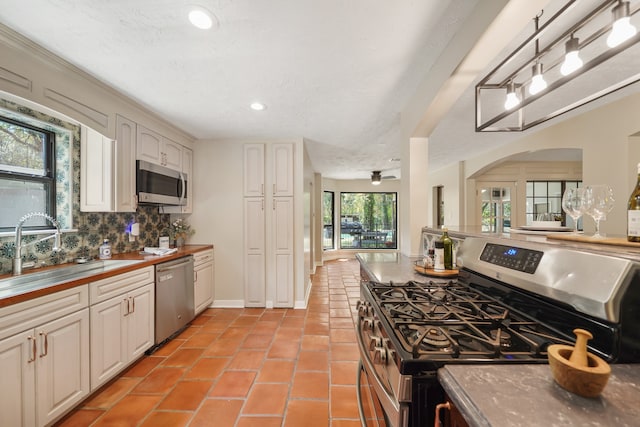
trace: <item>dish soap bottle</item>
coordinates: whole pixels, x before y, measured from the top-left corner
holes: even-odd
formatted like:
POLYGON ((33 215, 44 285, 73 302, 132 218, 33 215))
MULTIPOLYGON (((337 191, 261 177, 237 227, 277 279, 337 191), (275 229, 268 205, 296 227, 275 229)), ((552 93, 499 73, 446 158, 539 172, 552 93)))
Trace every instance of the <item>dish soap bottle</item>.
POLYGON ((102 244, 99 248, 99 258, 102 259, 110 259, 111 257, 111 246, 109 243, 108 239, 104 239, 102 244))
POLYGON ((442 233, 441 241, 444 246, 444 266, 445 270, 453 270, 453 243, 452 239, 448 236, 448 228, 444 227, 442 229, 443 235, 442 233))

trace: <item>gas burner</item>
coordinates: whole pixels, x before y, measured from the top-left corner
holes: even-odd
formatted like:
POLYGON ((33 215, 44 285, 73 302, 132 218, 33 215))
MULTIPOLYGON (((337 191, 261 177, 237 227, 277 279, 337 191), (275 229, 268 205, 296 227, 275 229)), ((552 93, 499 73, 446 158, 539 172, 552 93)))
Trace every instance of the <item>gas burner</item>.
POLYGON ((440 328, 428 328, 425 332, 422 337, 422 341, 426 343, 437 348, 445 348, 449 347, 451 343, 450 343, 449 339, 443 332, 440 328))
POLYGON ((505 348, 509 348, 511 345, 511 336, 509 333, 502 329, 495 329, 490 331, 490 335, 493 340, 499 340, 499 343, 500 347, 505 348))

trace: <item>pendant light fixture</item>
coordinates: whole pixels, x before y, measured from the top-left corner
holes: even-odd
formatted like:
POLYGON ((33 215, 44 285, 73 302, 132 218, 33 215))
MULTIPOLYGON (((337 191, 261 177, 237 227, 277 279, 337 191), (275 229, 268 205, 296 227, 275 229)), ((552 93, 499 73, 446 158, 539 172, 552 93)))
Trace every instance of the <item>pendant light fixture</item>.
POLYGON ((623 0, 619 0, 617 5, 612 10, 613 18, 614 20, 611 31, 607 39, 607 44, 611 49, 619 45, 635 35, 637 30, 630 22, 630 10, 629 1, 623 0))
MULTIPOLYGON (((532 79, 529 88, 529 92, 532 96, 542 91, 547 88, 547 83, 543 76, 543 66, 539 59, 539 40, 540 39, 536 38, 535 43, 535 52, 536 62, 532 68, 532 79)), ((543 12, 542 12, 534 18, 535 28, 535 32, 537 33, 539 29, 539 19, 543 12)))
POLYGON ((583 62, 579 55, 579 39, 574 37, 572 33, 571 38, 566 42, 565 47, 565 59, 562 65, 560 70, 562 75, 566 76, 572 73, 577 70, 583 66, 583 62))
POLYGON ((525 130, 640 81, 640 73, 636 67, 607 67, 605 63, 625 51, 627 56, 617 61, 635 61, 634 51, 630 48, 640 42, 640 34, 634 25, 640 14, 640 0, 603 0, 588 7, 575 7, 579 0, 568 0, 561 2, 551 4, 552 16, 548 19, 541 20, 542 12, 534 18, 535 31, 520 44, 476 84, 475 132, 508 132, 525 130), (582 78, 591 70, 599 71, 601 75, 592 81, 582 78), (546 96, 552 93, 557 96, 552 99, 546 96))
POLYGON ((507 86, 507 94, 506 99, 504 105, 505 110, 510 110, 514 108, 520 104, 521 100, 516 93, 515 84, 512 80, 507 86))

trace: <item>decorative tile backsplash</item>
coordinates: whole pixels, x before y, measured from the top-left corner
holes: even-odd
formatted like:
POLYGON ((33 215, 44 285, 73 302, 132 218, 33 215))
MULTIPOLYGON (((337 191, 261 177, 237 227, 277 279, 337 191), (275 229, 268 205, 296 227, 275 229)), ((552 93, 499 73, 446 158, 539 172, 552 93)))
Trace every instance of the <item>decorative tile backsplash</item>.
MULTIPOLYGON (((62 239, 62 250, 56 253, 52 253, 53 239, 40 242, 23 249, 23 260, 37 263, 56 264, 70 262, 79 257, 96 257, 104 239, 109 239, 114 254, 140 250, 145 246, 158 246, 158 238, 169 234, 170 219, 168 214, 160 214, 157 207, 140 205, 135 213, 94 213, 80 212, 80 127, 0 98, 0 106, 4 115, 8 114, 17 119, 22 120, 29 117, 38 121, 40 126, 49 122, 47 128, 56 133, 56 191, 57 219, 63 228, 75 228, 78 232, 64 232, 62 239), (129 242, 126 231, 133 222, 140 223, 140 235, 135 242, 129 242)), ((0 237, 0 274, 10 273, 12 269, 12 261, 15 251, 15 237, 0 237)), ((23 235, 23 243, 35 241, 46 235, 23 235)))

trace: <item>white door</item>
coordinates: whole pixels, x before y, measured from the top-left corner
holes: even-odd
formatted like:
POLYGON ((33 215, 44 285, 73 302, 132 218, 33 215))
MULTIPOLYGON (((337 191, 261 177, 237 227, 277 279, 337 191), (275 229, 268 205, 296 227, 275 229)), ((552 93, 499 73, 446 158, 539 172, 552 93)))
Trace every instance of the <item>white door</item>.
POLYGON ((145 160, 157 164, 163 164, 162 160, 162 152, 161 148, 162 144, 162 136, 142 126, 138 125, 137 127, 136 150, 136 158, 139 160, 145 160))
POLYGON ((162 140, 162 153, 164 157, 164 165, 169 168, 178 171, 182 171, 182 146, 175 142, 163 137, 162 140))
POLYGON ((111 378, 124 367, 128 360, 126 344, 126 326, 127 302, 126 295, 116 297, 90 307, 91 329, 91 387, 92 391, 111 378))
POLYGON ((508 232, 513 227, 517 226, 516 221, 516 214, 517 210, 516 201, 516 185, 512 182, 478 182, 476 186, 477 190, 477 201, 476 206, 479 206, 480 223, 482 232, 491 232, 495 233, 508 232))
POLYGON ((37 425, 46 425, 73 407, 80 401, 89 394, 90 385, 89 358, 89 309, 84 309, 36 328, 39 349, 36 362, 37 419, 37 425))
POLYGON ((129 313, 127 316, 128 361, 134 360, 140 356, 155 343, 154 329, 155 323, 154 311, 155 307, 154 302, 154 284, 147 284, 129 293, 130 306, 129 307, 129 313))
POLYGON ((264 196, 264 169, 265 167, 264 144, 244 144, 244 197, 260 197, 264 196))
POLYGON ((265 307, 266 302, 265 241, 265 222, 264 197, 244 198, 244 254, 245 258, 244 262, 245 272, 245 306, 250 307, 265 307))
POLYGON ((136 145, 137 123, 116 114, 116 131, 115 154, 116 173, 115 182, 115 212, 135 212, 137 207, 135 195, 136 193, 136 171, 135 167, 136 159, 136 145))
POLYGON ((294 229, 293 224, 293 197, 278 197, 273 199, 272 234, 271 255, 274 268, 273 280, 275 293, 274 300, 274 307, 293 307, 293 254, 294 252, 293 247, 294 243, 293 234, 294 229))
POLYGON ((274 143, 271 148, 272 158, 272 189, 271 194, 278 197, 287 196, 293 196, 293 184, 294 150, 294 145, 290 143, 274 143))
POLYGON ((6 426, 26 427, 35 425, 35 338, 33 329, 0 341, 0 378, 2 378, 2 387, 0 387, 0 426, 6 426))
POLYGON ((208 262, 196 266, 194 270, 196 279, 194 283, 194 302, 195 312, 199 313, 205 309, 213 300, 213 283, 214 271, 213 262, 208 262))

